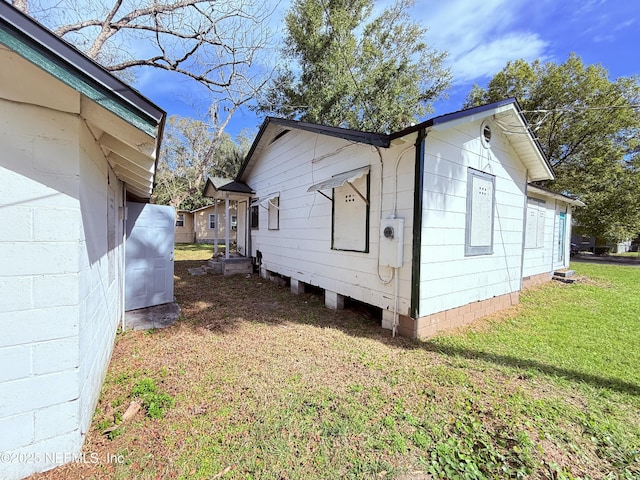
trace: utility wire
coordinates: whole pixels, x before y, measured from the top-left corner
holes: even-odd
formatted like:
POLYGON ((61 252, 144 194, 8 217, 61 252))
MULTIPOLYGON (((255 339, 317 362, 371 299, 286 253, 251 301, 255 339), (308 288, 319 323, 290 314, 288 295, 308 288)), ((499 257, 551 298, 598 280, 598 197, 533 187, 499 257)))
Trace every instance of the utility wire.
POLYGON ((627 108, 636 109, 640 108, 640 105, 627 105, 615 106, 606 106, 594 107, 590 106, 578 107, 564 107, 553 109, 544 109, 526 110, 522 110, 522 113, 548 113, 559 112, 564 113, 571 112, 577 110, 599 110, 620 109, 627 108))

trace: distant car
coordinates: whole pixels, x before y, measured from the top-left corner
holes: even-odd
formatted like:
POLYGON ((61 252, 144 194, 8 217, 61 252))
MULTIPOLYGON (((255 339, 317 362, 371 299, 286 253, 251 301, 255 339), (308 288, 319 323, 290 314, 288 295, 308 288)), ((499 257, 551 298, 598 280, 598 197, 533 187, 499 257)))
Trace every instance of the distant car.
POLYGON ((577 244, 573 243, 571 243, 570 248, 570 256, 572 257, 578 254, 579 252, 579 250, 577 244))

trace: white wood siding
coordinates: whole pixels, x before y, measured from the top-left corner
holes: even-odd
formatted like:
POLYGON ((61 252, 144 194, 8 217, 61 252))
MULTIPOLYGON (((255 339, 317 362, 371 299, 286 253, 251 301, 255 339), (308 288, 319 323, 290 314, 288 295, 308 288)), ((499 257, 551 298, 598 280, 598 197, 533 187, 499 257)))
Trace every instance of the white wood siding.
MULTIPOLYGON (((404 264, 400 271, 400 313, 409 314, 410 300, 413 192, 414 146, 410 143, 388 149, 381 149, 384 174, 382 204, 383 208, 381 213, 381 159, 375 148, 367 145, 351 144, 347 141, 302 131, 292 130, 264 149, 259 160, 245 178, 246 183, 254 189, 260 201, 279 192, 279 230, 268 230, 268 210, 259 206, 259 229, 251 230, 251 254, 261 251, 263 268, 385 309, 393 309, 393 282, 385 285, 378 278, 378 258, 380 219, 390 215, 394 204, 395 168, 397 156, 409 146, 398 166, 398 187, 397 216, 404 219, 404 264), (320 194, 306 192, 309 187, 332 176, 363 166, 370 166, 369 253, 331 250, 332 203, 320 194)), ((388 279, 393 270, 380 266, 380 276, 388 279)), ((322 192, 332 196, 330 190, 322 192)))
POLYGON ((554 269, 563 268, 568 268, 570 259, 570 243, 571 209, 569 205, 561 201, 535 194, 529 194, 530 198, 544 202, 544 239, 542 248, 525 248, 524 253, 523 277, 527 277, 544 273, 551 273, 554 269), (566 212, 566 235, 564 241, 564 261, 561 261, 558 256, 559 218, 559 212, 566 212))
POLYGON ((493 134, 489 149, 483 146, 480 139, 480 120, 453 128, 430 132, 425 144, 424 202, 423 206, 419 314, 423 316, 519 290, 521 283, 522 236, 526 180, 526 170, 498 126, 492 125, 493 134), (493 255, 465 256, 465 233, 467 213, 467 173, 469 167, 495 176, 495 200, 493 246, 493 255))

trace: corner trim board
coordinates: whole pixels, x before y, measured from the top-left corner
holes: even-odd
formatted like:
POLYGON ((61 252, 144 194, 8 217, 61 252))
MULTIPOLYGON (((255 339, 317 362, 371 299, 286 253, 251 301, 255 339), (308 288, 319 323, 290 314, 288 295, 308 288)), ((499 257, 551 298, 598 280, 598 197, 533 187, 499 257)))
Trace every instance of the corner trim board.
POLYGON ((418 131, 415 146, 414 195, 413 218, 412 268, 411 293, 411 316, 415 319, 419 318, 420 290, 421 247, 422 221, 422 216, 424 196, 424 178, 425 146, 425 140, 427 136, 427 130, 423 128, 418 131))

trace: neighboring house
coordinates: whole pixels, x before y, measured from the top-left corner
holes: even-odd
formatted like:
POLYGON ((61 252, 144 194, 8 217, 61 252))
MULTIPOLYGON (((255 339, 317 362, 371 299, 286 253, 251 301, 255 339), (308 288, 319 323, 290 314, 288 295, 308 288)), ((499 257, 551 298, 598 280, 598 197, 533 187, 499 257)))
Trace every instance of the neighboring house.
POLYGON ((195 243, 194 217, 192 212, 188 210, 177 210, 176 213, 174 236, 175 243, 195 243))
MULTIPOLYGON (((220 242, 224 242, 226 235, 226 217, 224 205, 210 205, 192 211, 186 210, 179 210, 176 212, 175 227, 175 243, 215 243, 216 239, 220 242)), ((235 243, 237 227, 237 211, 235 202, 231 202, 229 209, 229 216, 230 222, 229 227, 230 239, 235 243)))
MULTIPOLYGON (((220 241, 224 241, 226 237, 226 215, 224 205, 218 205, 217 207, 213 205, 204 207, 191 211, 194 217, 195 243, 209 243, 213 244, 216 240, 220 241)), ((237 227, 237 210, 234 201, 229 208, 229 239, 235 242, 237 227)))
POLYGON ((554 269, 568 266, 571 208, 580 202, 530 186, 530 182, 554 179, 552 170, 527 124, 516 101, 511 99, 438 117, 390 135, 374 134, 269 117, 263 124, 234 183, 255 192, 239 202, 237 247, 255 259, 265 277, 278 276, 290 279, 292 291, 302 291, 306 283, 325 289, 325 303, 331 308, 342 308, 345 296, 382 308, 382 326, 412 337, 429 336, 441 330, 469 322, 518 302, 523 285, 549 279, 554 269))
POLYGON ((149 287, 161 283, 147 279, 149 259, 163 258, 163 287, 172 299, 173 273, 172 255, 174 211, 169 207, 148 210, 145 204, 151 193, 165 112, 65 42, 5 2, 0 2, 0 188, 0 418, 0 478, 14 480, 77 458, 90 425, 112 350, 118 324, 126 308, 143 298, 161 303, 164 299, 149 287), (153 222, 167 219, 164 230, 158 230, 153 222))

